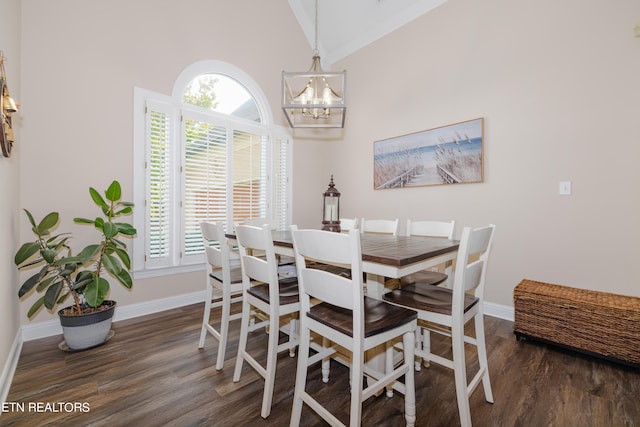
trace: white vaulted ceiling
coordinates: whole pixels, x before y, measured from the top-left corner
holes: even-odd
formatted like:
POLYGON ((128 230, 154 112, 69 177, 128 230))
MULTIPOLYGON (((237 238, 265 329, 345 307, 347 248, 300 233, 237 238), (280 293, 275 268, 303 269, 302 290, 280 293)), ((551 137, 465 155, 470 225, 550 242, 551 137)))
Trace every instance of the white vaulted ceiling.
MULTIPOLYGON (((317 45, 324 64, 332 64, 354 52, 446 2, 448 0, 318 0, 318 38, 317 45)), ((309 42, 312 51, 315 46, 315 0, 289 0, 289 3, 309 42)))

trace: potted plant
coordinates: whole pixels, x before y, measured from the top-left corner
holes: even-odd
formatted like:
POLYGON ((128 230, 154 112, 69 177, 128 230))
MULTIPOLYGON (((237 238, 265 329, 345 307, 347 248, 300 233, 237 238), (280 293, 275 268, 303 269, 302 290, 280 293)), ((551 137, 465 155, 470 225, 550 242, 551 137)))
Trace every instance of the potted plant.
POLYGON ((108 337, 116 302, 105 299, 109 292, 110 284, 104 273, 110 275, 128 289, 132 287, 132 279, 129 273, 130 261, 126 245, 119 236, 132 237, 137 233, 131 224, 116 221, 120 216, 131 214, 134 204, 121 201, 121 187, 118 181, 113 181, 104 194, 104 198, 93 188, 88 189, 92 199, 101 210, 102 214, 94 219, 74 218, 75 223, 93 225, 100 234, 100 242, 85 247, 77 255, 73 255, 69 245, 70 233, 51 235, 59 220, 59 212, 51 212, 37 224, 29 210, 24 209, 36 240, 24 243, 17 252, 14 260, 19 269, 42 267, 25 281, 18 292, 21 299, 35 288, 38 293, 45 293, 31 307, 27 315, 30 319, 44 306, 50 311, 72 296, 73 304, 58 311, 66 344, 72 350, 80 350, 102 344, 108 337))

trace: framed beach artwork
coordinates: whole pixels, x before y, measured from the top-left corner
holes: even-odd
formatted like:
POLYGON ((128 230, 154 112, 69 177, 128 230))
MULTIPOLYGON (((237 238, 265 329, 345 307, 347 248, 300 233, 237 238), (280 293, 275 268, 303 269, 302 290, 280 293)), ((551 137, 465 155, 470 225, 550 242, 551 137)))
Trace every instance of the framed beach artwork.
POLYGON ((388 189, 393 188, 483 182, 483 117, 419 132, 374 142, 374 189, 388 189))

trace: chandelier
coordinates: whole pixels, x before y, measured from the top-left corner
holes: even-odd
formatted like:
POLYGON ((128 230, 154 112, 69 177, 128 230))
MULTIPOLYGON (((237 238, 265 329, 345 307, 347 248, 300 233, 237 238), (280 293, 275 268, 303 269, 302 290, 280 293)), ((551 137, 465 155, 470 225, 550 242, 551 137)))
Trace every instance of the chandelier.
POLYGON ((345 95, 346 89, 346 71, 338 72, 326 72, 322 70, 320 57, 318 49, 318 1, 315 0, 315 46, 310 70, 306 72, 282 72, 282 89, 283 95, 282 108, 289 123, 292 128, 344 128, 346 109, 345 95))

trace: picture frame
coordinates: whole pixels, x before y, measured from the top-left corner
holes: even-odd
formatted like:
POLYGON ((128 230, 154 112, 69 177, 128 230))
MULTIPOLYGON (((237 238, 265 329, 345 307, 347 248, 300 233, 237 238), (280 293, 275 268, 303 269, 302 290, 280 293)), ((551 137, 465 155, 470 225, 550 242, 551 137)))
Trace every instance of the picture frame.
POLYGON ((484 118, 473 119, 374 142, 374 170, 373 185, 375 190, 382 189, 484 182, 484 118))

